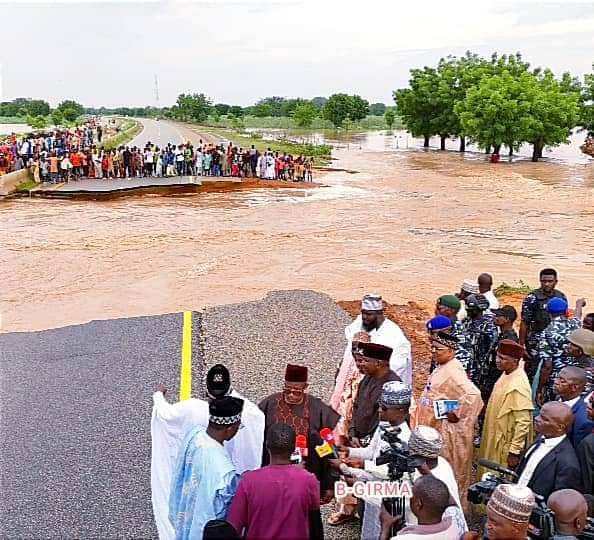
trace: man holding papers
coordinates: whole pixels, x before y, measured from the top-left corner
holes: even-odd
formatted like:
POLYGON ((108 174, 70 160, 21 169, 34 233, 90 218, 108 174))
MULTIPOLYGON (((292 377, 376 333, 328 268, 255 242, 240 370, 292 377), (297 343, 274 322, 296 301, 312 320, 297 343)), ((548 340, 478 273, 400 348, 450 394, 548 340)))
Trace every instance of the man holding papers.
MULTIPOLYGON (((456 358, 457 338, 441 331, 431 336, 431 347, 433 359, 437 366, 434 372, 430 375, 423 393, 411 413, 411 428, 413 429, 420 425, 430 426, 439 431, 443 438, 442 456, 451 464, 458 480, 459 492, 465 494, 470 483, 474 432, 475 424, 483 405, 479 389, 470 381, 460 362, 456 358)), ((463 507, 468 504, 463 497, 463 507)))

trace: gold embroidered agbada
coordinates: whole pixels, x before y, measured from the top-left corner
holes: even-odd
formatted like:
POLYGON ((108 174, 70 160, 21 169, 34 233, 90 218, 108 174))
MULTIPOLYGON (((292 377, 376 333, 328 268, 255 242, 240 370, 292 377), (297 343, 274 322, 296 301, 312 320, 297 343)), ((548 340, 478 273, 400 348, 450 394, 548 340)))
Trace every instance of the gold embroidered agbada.
MULTIPOLYGON (((509 374, 502 373, 495 385, 487 406, 479 457, 493 461, 507 468, 507 458, 509 453, 521 454, 532 440, 532 412, 534 408, 531 397, 531 388, 525 370, 519 367, 509 374)), ((484 468, 479 466, 479 477, 488 470, 484 468)))
MULTIPOLYGON (((460 494, 466 494, 471 480, 471 470, 473 454, 473 444, 475 424, 483 406, 480 390, 470 381, 460 362, 454 358, 446 363, 438 366, 429 377, 427 384, 420 398, 411 413, 411 430, 420 425, 431 426, 441 433, 444 442, 441 454, 451 465, 456 475, 460 494), (455 412, 460 420, 456 423, 452 423, 445 419, 436 419, 433 407, 433 400, 454 399, 459 401, 459 407, 455 412)), ((465 510, 468 504, 465 496, 461 496, 462 504, 465 510)))

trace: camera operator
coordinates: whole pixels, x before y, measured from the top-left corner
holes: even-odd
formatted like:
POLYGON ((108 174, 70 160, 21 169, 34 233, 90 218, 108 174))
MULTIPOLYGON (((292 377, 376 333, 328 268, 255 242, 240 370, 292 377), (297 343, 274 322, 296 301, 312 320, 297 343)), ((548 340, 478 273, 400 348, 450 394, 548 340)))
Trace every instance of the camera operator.
POLYGON ((547 503, 548 507, 555 513, 555 534, 552 540, 577 540, 577 538, 583 531, 587 524, 587 519, 588 505, 583 495, 575 490, 569 489, 557 490, 549 496, 547 503))
MULTIPOLYGON (((410 430, 407 422, 412 393, 409 386, 399 381, 390 381, 383 384, 381 397, 379 401, 379 417, 380 425, 375 431, 369 445, 364 448, 358 448, 338 447, 339 453, 347 455, 346 465, 339 460, 329 460, 330 464, 347 475, 363 481, 388 479, 388 465, 375 466, 375 460, 382 451, 390 448, 389 444, 382 439, 382 431, 388 427, 399 429, 398 438, 404 442, 408 442, 410 435, 410 430)), ((381 499, 366 500, 362 528, 363 538, 379 536, 379 516, 381 499)))
MULTIPOLYGON (((444 517, 450 516, 459 529, 460 535, 468 530, 460 501, 457 482, 452 467, 445 458, 440 455, 443 444, 443 439, 437 430, 427 426, 418 426, 412 433, 409 440, 409 450, 412 458, 422 458, 425 463, 412 474, 412 481, 416 482, 422 475, 432 475, 446 484, 450 494, 450 503, 446 509, 444 517)), ((416 525, 417 521, 410 504, 410 498, 405 501, 405 520, 407 526, 416 525)))
MULTIPOLYGON (((444 516, 444 512, 450 503, 450 493, 445 483, 431 475, 424 475, 414 483, 412 490, 413 495, 410 501, 411 509, 418 521, 418 525, 402 528, 394 538, 408 540, 460 540, 460 531, 450 516, 444 516)), ((382 525, 380 540, 388 540, 390 536, 390 530, 400 518, 391 516, 388 512, 382 511, 380 517, 382 525)))
POLYGON ((546 499, 555 491, 561 489, 580 489, 581 485, 580 468, 573 446, 567 436, 573 422, 573 415, 569 406, 560 402, 547 402, 542 407, 539 414, 535 419, 535 429, 540 435, 532 446, 528 449, 518 467, 517 472, 519 485, 528 487, 546 499))

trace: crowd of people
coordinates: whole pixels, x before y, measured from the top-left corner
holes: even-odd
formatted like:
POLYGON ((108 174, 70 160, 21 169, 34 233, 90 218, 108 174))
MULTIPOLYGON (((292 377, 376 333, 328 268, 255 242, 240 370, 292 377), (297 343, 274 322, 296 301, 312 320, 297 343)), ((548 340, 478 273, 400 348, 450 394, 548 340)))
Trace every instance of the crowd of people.
POLYGON ((433 359, 420 396, 412 396, 415 376, 410 342, 396 323, 385 317, 383 299, 374 293, 363 296, 360 315, 345 329, 345 351, 337 367, 333 394, 328 404, 308 392, 309 368, 289 363, 283 377, 279 373, 279 390, 256 405, 232 389, 229 371, 221 364, 211 367, 206 378, 208 400, 193 399, 170 404, 163 386, 153 395, 152 440, 152 485, 154 514, 161 540, 216 538, 277 539, 324 538, 320 506, 335 501, 335 512, 328 517, 328 527, 359 520, 362 539, 458 539, 523 540, 534 531, 529 524, 538 499, 554 512, 554 529, 549 538, 570 540, 581 536, 594 509, 594 424, 593 395, 594 355, 594 313, 582 314, 586 301, 579 298, 571 311, 566 297, 557 287, 557 271, 548 267, 540 272, 540 286, 524 298, 517 332, 517 310, 511 305, 500 306, 492 291, 493 279, 488 273, 463 282, 460 292, 440 296, 426 327, 433 359), (398 436, 397 450, 406 452, 412 466, 397 477, 412 484, 412 497, 393 497, 390 513, 376 493, 340 493, 334 489, 340 481, 345 486, 394 479, 394 466, 375 462, 395 449, 393 434, 398 436), (508 469, 509 481, 498 485, 488 497, 485 526, 470 532, 467 521, 471 508, 467 495, 471 483, 490 477, 492 465, 508 469))
MULTIPOLYGON (((0 175, 24 169, 31 168, 37 181, 41 181, 43 175, 47 181, 50 177, 50 157, 53 156, 57 158, 56 162, 59 166, 56 172, 61 173, 61 164, 64 159, 74 154, 85 155, 102 142, 105 128, 97 118, 90 118, 85 124, 74 128, 57 129, 45 132, 27 134, 19 136, 15 133, 10 134, 4 141, 0 141, 0 175)), ((72 160, 66 159, 70 166, 65 165, 64 170, 73 169, 72 160)), ((73 158, 79 169, 82 165, 78 158, 73 158)))
POLYGON ((161 147, 149 141, 142 149, 136 146, 121 146, 115 149, 105 149, 100 146, 103 132, 102 125, 91 119, 87 124, 79 128, 58 130, 43 134, 23 136, 19 138, 13 133, 5 144, 0 144, 0 174, 27 168, 31 169, 35 182, 65 183, 83 178, 98 178, 102 179, 185 176, 199 176, 256 178, 260 179, 313 182, 314 158, 301 155, 295 156, 283 152, 273 151, 269 148, 262 153, 253 146, 245 149, 230 143, 217 145, 204 143, 201 139, 196 147, 189 142, 178 144, 169 143, 161 147))

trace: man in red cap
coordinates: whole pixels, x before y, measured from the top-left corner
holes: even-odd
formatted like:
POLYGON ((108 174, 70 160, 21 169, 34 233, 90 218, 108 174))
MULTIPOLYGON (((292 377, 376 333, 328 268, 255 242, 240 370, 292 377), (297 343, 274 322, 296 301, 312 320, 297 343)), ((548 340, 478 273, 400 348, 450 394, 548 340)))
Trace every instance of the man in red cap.
POLYGON ((487 406, 479 457, 498 463, 504 467, 513 469, 519 464, 520 456, 531 441, 532 411, 534 407, 531 398, 531 388, 525 371, 518 365, 525 353, 524 347, 511 340, 504 339, 499 343, 496 356, 497 367, 502 373, 495 385, 487 406))
MULTIPOLYGON (((326 504, 332 500, 334 492, 334 484, 339 475, 332 469, 326 457, 320 458, 314 448, 323 443, 319 433, 324 428, 334 429, 339 419, 338 413, 318 398, 311 395, 306 392, 308 384, 308 368, 304 366, 288 364, 286 368, 284 387, 283 391, 271 395, 258 404, 265 415, 265 448, 268 430, 273 425, 279 423, 287 424, 293 428, 297 436, 301 435, 306 437, 307 445, 307 455, 305 459, 305 468, 316 476, 320 484, 321 495, 320 504, 326 504)), ((310 519, 310 539, 323 539, 323 530, 321 516, 319 511, 310 519)), ((266 451, 263 456, 263 465, 267 465, 269 457, 266 451)))

